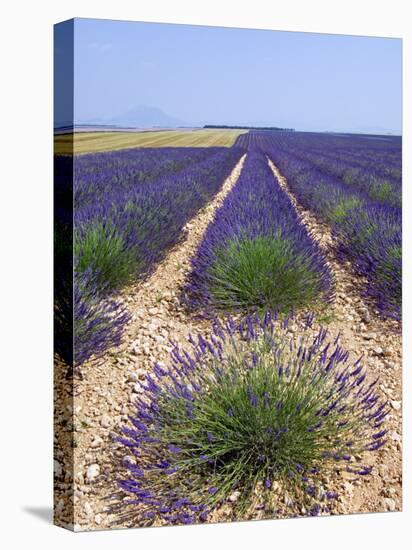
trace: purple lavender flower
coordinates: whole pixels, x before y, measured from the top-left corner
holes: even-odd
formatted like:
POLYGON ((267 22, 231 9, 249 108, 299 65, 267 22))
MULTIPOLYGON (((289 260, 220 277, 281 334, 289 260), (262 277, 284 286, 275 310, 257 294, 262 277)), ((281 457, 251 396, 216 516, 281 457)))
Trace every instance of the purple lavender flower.
MULTIPOLYGON (((307 334, 291 336, 285 323, 256 314, 247 318, 223 323, 214 332, 213 338, 202 337, 189 343, 187 349, 174 348, 165 374, 156 380, 156 392, 147 383, 145 392, 136 397, 135 412, 118 441, 135 460, 123 463, 124 472, 119 482, 119 488, 131 497, 131 503, 137 504, 136 513, 141 518, 148 509, 167 523, 200 522, 235 491, 242 492, 242 506, 258 494, 256 483, 259 479, 268 496, 276 480, 292 498, 291 513, 301 514, 302 504, 313 516, 325 510, 319 504, 334 499, 334 493, 323 486, 330 473, 344 468, 359 479, 371 472, 370 466, 351 468, 351 456, 364 454, 382 447, 386 430, 376 426, 387 411, 386 404, 372 398, 375 383, 364 380, 361 386, 355 385, 358 379, 347 375, 358 367, 349 363, 347 353, 338 345, 326 345, 327 333, 322 329, 314 336, 307 334), (250 369, 245 357, 250 358, 252 349, 261 359, 256 368, 250 369), (194 407, 195 413, 192 418, 187 418, 186 409, 188 402, 194 407), (283 377, 275 375, 280 365, 285 365, 283 377), (317 411, 329 411, 320 422, 317 411), (262 406, 258 406, 257 396, 262 396, 262 406), (218 357, 214 351, 218 349, 223 353, 218 357), (186 392, 198 384, 198 390, 186 392), (365 411, 365 398, 370 406, 365 411), (344 399, 345 408, 338 405, 344 399)), ((241 506, 233 500, 233 510, 237 517, 242 518, 241 506)))
POLYGON ((365 467, 362 469, 357 471, 357 474, 362 476, 370 474, 372 470, 372 466, 367 466, 369 467, 365 467))
POLYGON ((181 448, 173 444, 169 444, 168 449, 173 453, 179 453, 183 450, 181 448))

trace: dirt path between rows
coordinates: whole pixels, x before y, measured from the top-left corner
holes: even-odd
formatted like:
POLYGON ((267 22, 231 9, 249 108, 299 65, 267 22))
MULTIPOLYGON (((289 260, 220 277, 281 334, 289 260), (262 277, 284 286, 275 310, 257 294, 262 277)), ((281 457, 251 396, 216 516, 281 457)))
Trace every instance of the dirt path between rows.
MULTIPOLYGON (((120 296, 133 316, 124 333, 123 344, 118 348, 107 351, 101 364, 85 364, 82 368, 84 380, 75 379, 73 404, 74 414, 74 519, 69 517, 70 477, 62 482, 62 491, 57 500, 59 523, 74 523, 74 530, 87 530, 109 528, 115 518, 107 513, 108 497, 115 487, 113 476, 113 452, 120 457, 124 454, 124 448, 117 451, 112 438, 119 426, 124 425, 133 410, 133 403, 137 392, 142 391, 138 383, 155 363, 166 361, 171 350, 169 339, 184 344, 189 334, 195 335, 208 330, 208 322, 188 317, 178 297, 191 267, 190 262, 198 247, 208 226, 213 219, 216 211, 235 184, 240 174, 246 155, 243 155, 213 200, 185 225, 183 230, 184 240, 171 251, 146 281, 125 289, 120 296)), ((56 400, 66 403, 66 409, 57 414, 58 418, 70 417, 70 400, 59 395, 56 400)), ((71 470, 69 464, 58 464, 57 469, 62 477, 71 470)), ((66 427, 66 436, 70 429, 70 422, 66 427)))
POLYGON ((334 337, 339 333, 342 347, 350 351, 353 358, 364 356, 363 363, 367 366, 371 379, 379 375, 381 395, 389 401, 391 413, 387 419, 387 427, 389 431, 389 441, 383 449, 370 455, 370 465, 374 466, 371 476, 351 484, 343 475, 341 480, 335 480, 339 485, 336 489, 341 495, 338 504, 333 508, 336 513, 352 513, 402 510, 402 491, 401 432, 402 426, 401 409, 402 379, 401 336, 399 323, 392 320, 382 320, 372 301, 362 296, 366 281, 358 276, 353 270, 350 262, 342 263, 337 260, 336 245, 330 227, 316 218, 312 213, 299 205, 289 187, 286 179, 270 159, 267 160, 280 186, 289 198, 299 217, 321 249, 334 276, 336 293, 335 301, 325 310, 324 317, 318 316, 318 322, 323 324, 334 337))

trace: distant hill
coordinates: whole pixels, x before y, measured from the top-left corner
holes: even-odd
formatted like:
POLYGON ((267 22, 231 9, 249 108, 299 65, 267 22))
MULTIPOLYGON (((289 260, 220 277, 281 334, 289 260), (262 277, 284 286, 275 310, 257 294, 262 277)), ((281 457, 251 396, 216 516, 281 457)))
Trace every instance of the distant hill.
POLYGON ((158 108, 144 105, 137 105, 137 106, 129 110, 124 113, 105 121, 106 124, 115 124, 121 126, 127 126, 143 128, 160 127, 171 127, 188 126, 185 122, 170 115, 158 108))
POLYGON ((190 127, 191 125, 166 113, 160 109, 155 107, 140 104, 125 112, 110 118, 97 118, 81 120, 76 120, 75 126, 118 126, 124 128, 147 128, 160 127, 158 128, 190 127))

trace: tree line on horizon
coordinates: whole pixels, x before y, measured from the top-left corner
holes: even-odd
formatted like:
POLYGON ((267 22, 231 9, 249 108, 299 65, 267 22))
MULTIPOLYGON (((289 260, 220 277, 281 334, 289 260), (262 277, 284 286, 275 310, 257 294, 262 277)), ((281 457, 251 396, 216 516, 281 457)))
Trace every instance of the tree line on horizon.
POLYGON ((208 129, 236 129, 259 130, 282 131, 294 132, 295 130, 292 128, 285 128, 270 126, 260 127, 260 126, 226 125, 215 125, 209 124, 202 127, 208 129))

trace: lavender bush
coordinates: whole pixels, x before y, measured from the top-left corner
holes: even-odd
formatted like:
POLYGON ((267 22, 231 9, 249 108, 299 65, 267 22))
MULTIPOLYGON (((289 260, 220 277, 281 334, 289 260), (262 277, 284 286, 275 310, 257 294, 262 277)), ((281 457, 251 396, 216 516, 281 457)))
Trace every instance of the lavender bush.
POLYGON ((123 304, 112 295, 105 293, 101 286, 101 277, 89 270, 75 275, 74 281, 73 312, 73 361, 76 368, 93 355, 97 357, 103 353, 108 347, 120 344, 124 326, 130 319, 130 315, 123 304))
POLYGON ((376 392, 378 380, 369 381, 360 360, 353 363, 337 341, 329 342, 323 328, 315 336, 304 331, 297 338, 288 333, 287 320, 280 323, 267 312, 263 320, 256 315, 237 324, 230 319, 223 323, 216 321, 211 338, 190 339, 190 348, 174 347, 169 366, 155 365, 153 372, 142 384, 144 392, 136 398, 136 409, 119 440, 124 446, 125 454, 119 484, 121 495, 120 514, 132 524, 171 523, 191 523, 207 520, 222 503, 231 502, 234 520, 252 516, 256 509, 263 510, 263 517, 327 513, 329 502, 338 495, 328 485, 333 472, 343 470, 351 473, 354 477, 368 475, 372 469, 351 458, 375 451, 384 445, 386 431, 383 424, 388 411, 376 392))
POLYGON ((351 258, 356 271, 368 280, 367 292, 375 301, 379 310, 386 316, 400 320, 402 303, 402 255, 401 214, 398 209, 377 205, 368 205, 368 208, 353 208, 336 226, 335 231, 339 238, 339 253, 343 259, 351 258))
POLYGON ((193 308, 220 310, 249 310, 254 309, 286 311, 323 300, 329 300, 332 290, 331 276, 321 252, 299 220, 286 194, 282 191, 271 170, 264 155, 258 151, 249 151, 237 184, 225 200, 208 229, 192 263, 192 270, 185 290, 187 303, 193 308))

